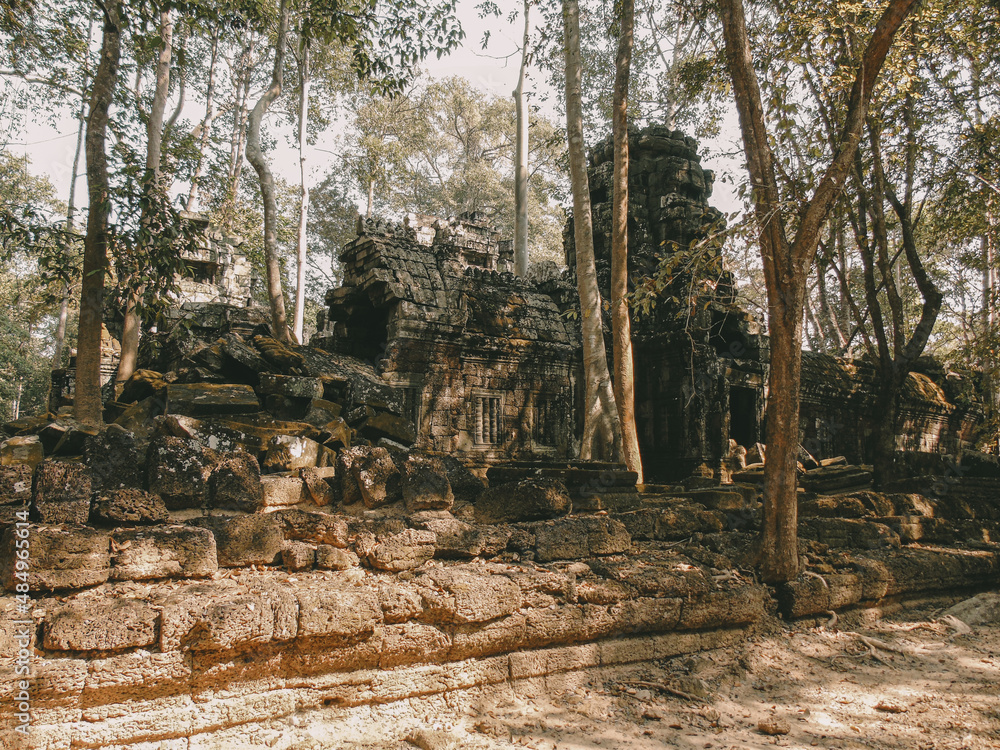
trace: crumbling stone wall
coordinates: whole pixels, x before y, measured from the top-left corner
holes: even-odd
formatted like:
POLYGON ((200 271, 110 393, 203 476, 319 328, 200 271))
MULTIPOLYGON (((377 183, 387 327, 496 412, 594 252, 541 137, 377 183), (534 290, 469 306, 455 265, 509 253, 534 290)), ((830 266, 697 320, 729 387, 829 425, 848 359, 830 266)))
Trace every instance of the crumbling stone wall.
POLYGON ((1000 529, 996 495, 967 506, 915 495, 867 493, 803 498, 801 531, 808 574, 772 592, 743 574, 752 557, 752 529, 738 529, 760 504, 752 486, 698 500, 650 493, 636 510, 579 514, 558 481, 531 479, 485 489, 467 474, 444 471, 431 457, 398 453, 373 483, 377 449, 349 452, 351 467, 324 474, 252 475, 253 456, 239 451, 217 457, 199 441, 160 437, 142 454, 123 430, 111 428, 87 440, 82 461, 45 460, 0 466, 0 507, 29 513, 32 521, 0 523, 0 705, 10 706, 20 683, 14 672, 20 637, 15 552, 21 528, 31 542, 29 639, 32 728, 27 739, 16 733, 14 712, 0 712, 0 743, 11 748, 92 747, 140 748, 173 741, 212 749, 259 744, 292 748, 307 740, 303 726, 334 726, 360 707, 400 711, 410 698, 440 696, 448 706, 472 706, 485 691, 524 695, 563 687, 625 665, 731 644, 777 605, 787 618, 828 618, 828 612, 882 605, 903 597, 995 587, 1000 566, 997 544, 982 541, 1000 529), (255 504, 252 513, 228 505, 249 497, 276 497, 267 477, 298 488, 293 504, 255 504), (385 504, 370 492, 396 486, 396 497, 385 504), (182 495, 194 499, 169 510, 182 495))
POLYGON ((442 222, 411 215, 404 224, 360 219, 358 238, 343 250, 344 285, 327 293, 328 308, 313 344, 332 351, 348 353, 374 363, 383 378, 404 390, 409 416, 417 427, 417 447, 450 454, 481 467, 512 457, 566 458, 573 453, 573 423, 579 350, 572 326, 563 318, 557 300, 571 290, 553 279, 538 284, 512 275, 510 249, 478 215, 442 222))
MULTIPOLYGON (((800 420, 802 443, 818 458, 843 455, 854 463, 863 463, 870 457, 871 423, 876 407, 877 370, 872 363, 863 359, 850 360, 803 351, 800 420)), ((956 456, 975 446, 982 412, 968 383, 958 373, 948 373, 931 358, 922 358, 904 383, 896 443, 897 451, 905 453, 956 456)))
POLYGON ((255 279, 250 260, 239 250, 245 241, 239 237, 226 235, 210 226, 206 215, 185 212, 183 216, 184 220, 195 224, 203 233, 198 247, 184 252, 183 257, 191 274, 177 279, 178 287, 177 299, 181 302, 204 303, 221 303, 243 307, 250 304, 255 279))

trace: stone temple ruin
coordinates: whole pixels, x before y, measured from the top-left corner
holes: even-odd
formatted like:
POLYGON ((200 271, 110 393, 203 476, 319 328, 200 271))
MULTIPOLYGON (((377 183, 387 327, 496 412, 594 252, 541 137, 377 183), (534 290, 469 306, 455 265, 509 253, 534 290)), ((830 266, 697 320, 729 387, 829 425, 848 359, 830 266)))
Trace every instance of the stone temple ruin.
MULTIPOLYGON (((872 396, 872 374, 864 364, 808 354, 804 365, 802 489, 799 506, 803 576, 776 588, 755 581, 753 539, 759 527, 762 418, 768 349, 758 321, 743 309, 725 270, 695 283, 703 303, 689 319, 666 305, 635 327, 640 433, 650 483, 641 488, 620 465, 575 462, 581 370, 573 283, 555 273, 513 277, 509 247, 476 215, 445 221, 413 216, 402 224, 365 220, 343 254, 345 284, 329 293, 319 332, 308 347, 276 341, 263 310, 203 288, 142 345, 141 368, 106 405, 106 428, 91 430, 56 412, 4 424, 0 461, 0 746, 13 748, 334 747, 344 733, 376 716, 392 716, 402 735, 430 711, 469 711, 517 697, 528 699, 627 673, 644 663, 734 643, 774 614, 808 623, 864 608, 890 609, 911 598, 957 596, 997 586, 1000 569, 1000 469, 995 458, 969 452, 978 413, 964 381, 927 364, 910 379, 899 446, 908 450, 915 475, 887 492, 871 492, 862 415, 872 396), (22 689, 30 696, 30 733, 11 709, 22 689)), ((716 215, 708 205, 712 175, 699 167, 694 141, 659 127, 633 134, 633 275, 650 275, 657 253, 705 236, 716 215)), ((607 286, 607 144, 595 148, 591 172, 601 281, 607 286)), ((209 260, 202 284, 227 279, 223 260, 209 260)))

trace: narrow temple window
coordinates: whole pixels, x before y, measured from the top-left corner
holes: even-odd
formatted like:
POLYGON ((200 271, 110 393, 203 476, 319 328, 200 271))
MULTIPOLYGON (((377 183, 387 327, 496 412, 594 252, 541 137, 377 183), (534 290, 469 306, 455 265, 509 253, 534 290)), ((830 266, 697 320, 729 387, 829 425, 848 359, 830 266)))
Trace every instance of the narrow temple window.
POLYGON ((535 425, 535 442, 540 446, 555 447, 557 443, 558 420, 559 416, 558 407, 551 399, 541 398, 536 402, 535 425))
POLYGON ((403 387, 404 407, 404 416, 412 421, 415 428, 419 431, 422 393, 420 388, 416 386, 403 387))
POLYGON ((501 397, 485 395, 474 397, 474 411, 475 443, 494 445, 499 443, 502 430, 502 418, 501 397))

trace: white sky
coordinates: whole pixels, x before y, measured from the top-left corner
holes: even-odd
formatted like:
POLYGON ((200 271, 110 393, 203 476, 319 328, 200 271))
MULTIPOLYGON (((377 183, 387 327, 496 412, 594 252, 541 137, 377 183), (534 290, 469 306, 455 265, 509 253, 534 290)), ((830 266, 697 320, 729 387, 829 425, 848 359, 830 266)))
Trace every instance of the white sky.
MULTIPOLYGON (((522 32, 520 21, 508 25, 506 18, 479 19, 475 6, 478 0, 459 0, 458 10, 466 35, 462 47, 441 60, 432 57, 424 65, 433 78, 461 75, 481 90, 500 96, 510 96, 516 85, 519 61, 518 51, 522 32), (489 47, 485 52, 480 49, 482 36, 487 27, 492 32, 489 47)), ((55 125, 31 124, 18 145, 10 145, 12 151, 30 156, 33 173, 47 175, 56 188, 57 195, 64 200, 67 196, 76 141, 76 123, 69 112, 55 125)), ((298 156, 287 138, 280 136, 272 164, 274 171, 291 184, 298 184, 298 156)), ((717 179, 723 171, 736 169, 737 165, 728 162, 715 164, 703 161, 703 166, 716 170, 717 178, 712 203, 725 212, 737 210, 738 203, 730 186, 717 179)), ((309 161, 314 182, 318 182, 328 169, 332 156, 322 150, 325 144, 321 142, 310 150, 309 161)), ((81 161, 77 189, 77 206, 86 206, 85 166, 81 161)), ((545 86, 543 74, 533 76, 529 73, 529 87, 545 86)), ((275 126, 279 117, 273 114, 265 125, 275 126)), ((727 133, 721 140, 733 141, 733 133, 727 133)), ((549 117, 555 117, 555 112, 548 111, 549 117)))

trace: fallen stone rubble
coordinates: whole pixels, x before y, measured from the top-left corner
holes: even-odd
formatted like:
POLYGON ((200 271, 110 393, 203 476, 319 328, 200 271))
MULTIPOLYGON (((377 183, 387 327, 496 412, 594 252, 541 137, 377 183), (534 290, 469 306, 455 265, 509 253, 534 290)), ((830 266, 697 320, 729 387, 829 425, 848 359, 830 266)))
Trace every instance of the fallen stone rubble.
MULTIPOLYGON (((12 425, 20 432, 0 448, 0 585, 0 704, 9 705, 17 685, 16 521, 28 515, 30 554, 33 735, 23 744, 9 712, 0 713, 3 747, 173 747, 231 747, 258 739, 305 712, 332 712, 419 697, 557 684, 564 676, 730 644, 775 612, 787 618, 828 618, 832 612, 996 586, 1000 575, 1000 502, 981 490, 934 498, 915 493, 802 494, 800 532, 805 571, 797 580, 772 590, 754 581, 754 544, 760 502, 752 484, 624 489, 612 468, 602 467, 604 501, 596 501, 584 467, 496 471, 489 486, 456 461, 363 437, 349 423, 338 446, 293 434, 271 413, 233 414, 260 395, 251 387, 212 407, 205 388, 172 391, 167 383, 165 409, 145 432, 117 424, 52 443, 42 435, 54 422, 12 425)), ((389 415, 390 399, 373 386, 364 396, 389 415)), ((318 385, 309 395, 299 408, 317 409, 318 385)), ((352 387, 335 395, 353 410, 352 387)))

